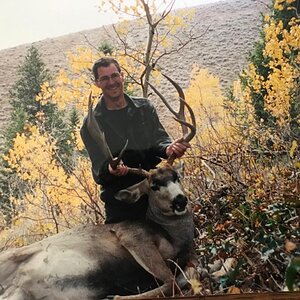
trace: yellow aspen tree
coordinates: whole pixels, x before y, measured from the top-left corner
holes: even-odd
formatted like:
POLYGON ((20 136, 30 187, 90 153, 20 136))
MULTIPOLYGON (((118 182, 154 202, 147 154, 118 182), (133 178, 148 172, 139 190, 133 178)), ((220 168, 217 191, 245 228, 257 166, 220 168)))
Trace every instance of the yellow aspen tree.
POLYGON ((274 10, 272 15, 266 15, 264 19, 263 35, 264 39, 260 44, 245 74, 244 79, 248 81, 247 85, 250 89, 257 117, 263 118, 266 123, 273 119, 275 126, 281 127, 281 130, 293 130, 290 126, 296 127, 293 124, 299 123, 299 109, 297 103, 297 97, 299 97, 299 77, 300 73, 299 68, 299 55, 300 42, 299 38, 300 30, 300 22, 295 10, 296 0, 276 0, 274 3, 274 10), (271 118, 268 119, 267 112, 271 118))
POLYGON ((297 174, 299 166, 299 127, 300 119, 299 100, 300 84, 299 80, 300 70, 299 66, 300 58, 300 21, 297 12, 297 1, 291 0, 274 0, 272 14, 265 15, 262 34, 263 38, 257 45, 250 58, 250 63, 241 76, 240 82, 235 83, 232 95, 232 102, 228 101, 228 106, 235 121, 241 135, 248 139, 247 162, 249 167, 249 172, 245 173, 245 179, 249 184, 247 199, 251 200, 257 198, 262 199, 268 203, 272 198, 272 201, 284 201, 299 202, 299 179, 293 174, 297 174))
POLYGON ((88 159, 80 156, 76 157, 76 168, 70 175, 57 161, 55 157, 55 152, 57 148, 55 141, 50 135, 46 133, 42 134, 37 126, 30 126, 25 133, 16 135, 13 147, 5 158, 9 166, 18 176, 22 180, 24 187, 22 197, 11 199, 16 211, 13 221, 13 227, 15 232, 20 232, 20 237, 27 237, 28 240, 15 237, 18 245, 33 240, 29 237, 36 236, 39 238, 53 234, 81 223, 92 222, 102 222, 102 205, 99 200, 97 189, 90 173, 89 163, 88 159))
POLYGON ((193 33, 189 23, 193 17, 193 9, 172 13, 175 0, 167 1, 158 0, 154 1, 141 0, 131 1, 125 1, 105 0, 100 2, 100 9, 106 11, 111 10, 120 17, 120 20, 129 17, 134 20, 134 27, 125 19, 114 27, 115 35, 117 43, 116 49, 121 52, 119 56, 124 55, 127 61, 129 60, 130 69, 124 68, 133 83, 138 84, 142 89, 144 98, 148 96, 148 83, 150 75, 155 68, 159 68, 159 64, 162 59, 167 57, 174 52, 178 52, 195 39, 199 38, 193 33), (132 43, 128 37, 137 30, 143 32, 146 27, 147 30, 145 42, 141 42, 137 45, 132 43), (175 36, 179 36, 180 43, 175 43, 175 36), (138 74, 131 71, 138 68, 138 74))

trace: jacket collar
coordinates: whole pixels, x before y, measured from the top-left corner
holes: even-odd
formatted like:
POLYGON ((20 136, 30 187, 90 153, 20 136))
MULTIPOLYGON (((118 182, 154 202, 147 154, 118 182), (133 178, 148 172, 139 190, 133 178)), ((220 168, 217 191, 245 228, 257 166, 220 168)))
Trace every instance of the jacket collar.
MULTIPOLYGON (((128 104, 128 116, 133 117, 138 110, 143 104, 141 101, 133 101, 133 99, 128 95, 124 93, 125 98, 128 104)), ((105 113, 107 110, 104 99, 103 95, 102 94, 94 110, 95 117, 101 117, 105 116, 105 113)))

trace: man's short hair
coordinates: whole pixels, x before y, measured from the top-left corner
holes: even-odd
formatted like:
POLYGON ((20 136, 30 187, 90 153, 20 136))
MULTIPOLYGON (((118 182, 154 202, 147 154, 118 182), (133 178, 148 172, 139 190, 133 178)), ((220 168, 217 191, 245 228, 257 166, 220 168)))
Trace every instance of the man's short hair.
POLYGON ((97 69, 100 67, 107 67, 111 64, 114 64, 119 72, 121 72, 121 69, 119 64, 118 61, 113 58, 109 57, 104 57, 99 59, 93 64, 92 70, 95 80, 99 79, 98 78, 98 74, 97 69))

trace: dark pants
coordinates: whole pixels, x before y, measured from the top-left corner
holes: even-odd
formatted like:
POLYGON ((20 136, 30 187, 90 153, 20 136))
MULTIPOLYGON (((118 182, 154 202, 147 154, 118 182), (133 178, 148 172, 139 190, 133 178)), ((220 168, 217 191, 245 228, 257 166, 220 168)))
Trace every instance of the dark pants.
POLYGON ((126 203, 116 199, 110 194, 110 198, 105 192, 101 193, 101 198, 105 203, 105 211, 106 217, 105 224, 112 223, 116 223, 127 220, 138 220, 145 219, 146 212, 148 207, 148 196, 146 195, 141 196, 139 200, 135 203, 131 204, 126 203))

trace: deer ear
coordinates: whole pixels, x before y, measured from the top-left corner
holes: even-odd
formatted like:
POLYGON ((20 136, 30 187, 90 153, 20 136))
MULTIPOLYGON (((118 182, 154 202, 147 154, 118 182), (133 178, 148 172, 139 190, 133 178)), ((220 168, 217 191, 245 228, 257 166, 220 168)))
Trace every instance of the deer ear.
POLYGON ((131 186, 126 189, 121 190, 116 193, 114 197, 118 200, 121 201, 128 203, 133 203, 137 202, 140 197, 144 194, 148 194, 149 192, 149 183, 147 178, 142 181, 136 184, 131 186))
POLYGON ((142 194, 140 194, 138 190, 135 190, 131 191, 127 189, 122 189, 124 190, 121 190, 115 194, 115 198, 120 201, 127 203, 135 203, 140 198, 142 194))

